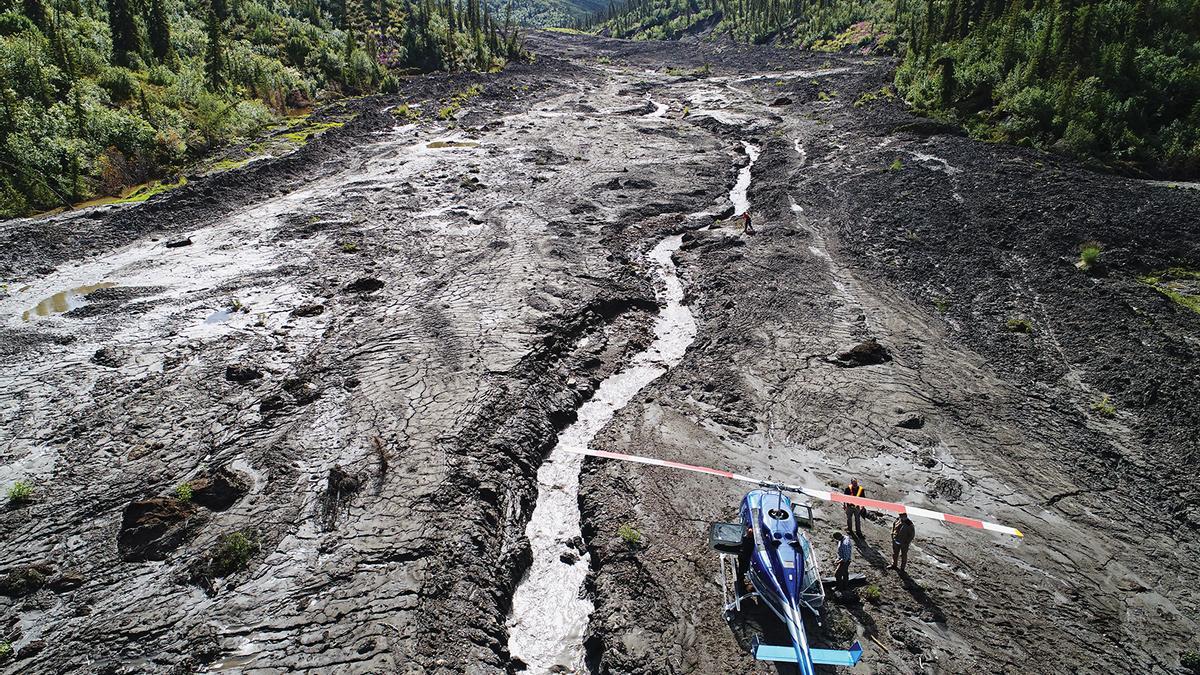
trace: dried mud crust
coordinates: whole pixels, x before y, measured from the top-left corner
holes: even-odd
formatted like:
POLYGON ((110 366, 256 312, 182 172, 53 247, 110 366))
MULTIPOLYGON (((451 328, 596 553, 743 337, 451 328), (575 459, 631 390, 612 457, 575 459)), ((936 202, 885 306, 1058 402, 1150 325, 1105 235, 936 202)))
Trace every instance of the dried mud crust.
MULTIPOLYGON (((745 140, 761 147, 749 193, 757 235, 738 238, 730 228, 696 232, 677 257, 700 332, 684 363, 642 392, 596 440, 596 448, 664 457, 822 488, 859 475, 872 495, 1005 522, 1028 534, 1021 543, 921 520, 905 578, 889 571, 888 517, 872 514, 854 564, 880 597, 834 605, 816 643, 843 648, 858 638, 866 649, 862 672, 1075 672, 1114 668, 1139 672, 1177 672, 1182 653, 1196 649, 1198 496, 1197 489, 1200 317, 1137 280, 1140 275, 1174 266, 1200 268, 1200 195, 1085 170, 1059 158, 1018 148, 973 142, 944 126, 914 117, 885 93, 891 77, 887 61, 716 45, 638 43, 545 36, 543 48, 612 70, 646 73, 637 90, 732 144, 745 140), (846 368, 837 356, 876 338, 890 358, 846 368), (1102 243, 1104 274, 1076 269, 1081 243, 1102 243)), ((586 539, 595 563, 588 585, 596 604, 587 642, 592 668, 600 673, 773 672, 747 655, 751 626, 722 620, 716 559, 705 545, 707 522, 734 519, 743 486, 651 468, 589 459, 580 489, 586 539), (641 531, 644 545, 633 551, 615 532, 625 523, 641 531)), ((829 533, 844 521, 838 507, 820 506, 812 540, 827 561, 829 533)))
POLYGON ((60 217, 20 234, 10 222, 4 234, 25 243, 5 251, 30 287, 0 300, 8 335, 0 393, 1 481, 23 478, 34 486, 33 501, 0 512, 5 539, 0 575, 35 565, 83 580, 0 600, 0 628, 18 655, 0 668, 11 673, 243 671, 499 673, 510 669, 505 621, 514 584, 529 563, 524 527, 533 507, 537 465, 599 381, 649 344, 655 296, 640 252, 692 213, 721 200, 733 152, 701 129, 605 112, 641 105, 602 74, 549 57, 493 75, 418 79, 395 100, 365 100, 360 117, 294 156, 263 164, 230 187, 220 175, 130 209, 60 217), (80 287, 95 277, 138 292, 103 292, 81 310, 22 322, 21 309, 56 290, 80 287), (413 128, 389 117, 382 107, 405 100, 436 105, 474 84, 483 86, 455 125, 428 117, 413 128), (697 149, 713 159, 684 172, 657 159, 697 149), (653 182, 653 200, 643 203, 644 184, 621 186, 600 196, 595 186, 618 176, 653 182), (41 250, 37 236, 61 236, 62 248, 41 250), (213 499, 214 475, 237 487, 213 499), (272 177, 287 181, 279 190, 264 187, 272 177), (183 234, 192 245, 167 248, 183 234))

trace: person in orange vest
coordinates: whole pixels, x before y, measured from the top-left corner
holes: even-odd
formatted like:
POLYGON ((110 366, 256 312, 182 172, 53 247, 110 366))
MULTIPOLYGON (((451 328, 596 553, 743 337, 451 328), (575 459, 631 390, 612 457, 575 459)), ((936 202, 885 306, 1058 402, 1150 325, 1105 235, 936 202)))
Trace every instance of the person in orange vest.
MULTIPOLYGON (((844 504, 846 516, 846 528, 847 532, 853 533, 858 537, 862 538, 861 520, 866 508, 853 504, 844 504)), ((844 490, 844 494, 850 496, 861 497, 865 496, 865 492, 862 486, 858 483, 857 478, 852 478, 850 482, 844 490)))

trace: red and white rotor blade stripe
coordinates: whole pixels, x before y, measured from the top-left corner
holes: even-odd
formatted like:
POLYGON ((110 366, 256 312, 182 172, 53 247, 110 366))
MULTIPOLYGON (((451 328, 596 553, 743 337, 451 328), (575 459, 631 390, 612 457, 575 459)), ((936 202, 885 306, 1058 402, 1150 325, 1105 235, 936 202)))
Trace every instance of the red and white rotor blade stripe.
MULTIPOLYGON (((784 486, 785 489, 801 493, 813 498, 842 503, 849 503, 874 509, 907 514, 911 516, 932 519, 1020 537, 1025 535, 1018 529, 990 522, 909 506, 903 504, 847 495, 842 493, 818 490, 796 486, 784 486)), ((570 452, 596 457, 626 461, 702 473, 759 485, 776 485, 775 483, 723 470, 648 457, 588 449, 566 449, 570 452)))
POLYGON ((727 471, 648 457, 588 449, 583 450, 563 448, 571 452, 596 457, 634 462, 650 465, 684 470, 707 474, 735 480, 757 484, 763 484, 765 481, 727 471))
POLYGON ((873 509, 889 511, 897 513, 906 513, 911 516, 927 518, 986 530, 1008 534, 1018 537, 1023 537, 1023 533, 1018 529, 990 522, 924 509, 903 504, 847 495, 839 492, 831 492, 798 487, 796 489, 806 495, 818 499, 836 502, 853 504, 873 509))

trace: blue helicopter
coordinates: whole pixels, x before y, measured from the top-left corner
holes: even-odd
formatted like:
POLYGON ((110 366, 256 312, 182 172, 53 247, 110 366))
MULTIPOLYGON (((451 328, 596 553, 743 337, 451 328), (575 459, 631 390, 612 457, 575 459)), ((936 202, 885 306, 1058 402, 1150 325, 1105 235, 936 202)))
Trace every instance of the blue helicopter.
POLYGON ((847 650, 810 648, 804 622, 805 612, 820 624, 825 592, 817 558, 804 528, 813 523, 812 508, 807 504, 794 502, 785 492, 797 493, 812 498, 929 518, 1022 537, 1020 530, 994 523, 894 503, 803 487, 770 482, 722 470, 653 458, 587 449, 572 451, 591 456, 692 471, 755 484, 757 488, 743 496, 739 511, 740 523, 711 523, 709 531, 709 545, 720 554, 721 577, 727 619, 742 611, 742 603, 757 598, 787 627, 791 645, 768 645, 756 636, 751 645, 753 656, 762 661, 794 663, 800 675, 814 675, 816 665, 852 667, 862 658, 863 650, 857 641, 847 650), (753 590, 745 589, 741 581, 748 579, 753 590))

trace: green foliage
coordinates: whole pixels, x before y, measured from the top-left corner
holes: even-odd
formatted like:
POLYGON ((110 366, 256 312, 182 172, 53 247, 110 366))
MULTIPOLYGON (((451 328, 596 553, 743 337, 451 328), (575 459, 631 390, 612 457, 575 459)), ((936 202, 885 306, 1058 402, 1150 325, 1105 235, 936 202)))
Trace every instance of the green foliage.
POLYGON ((1088 242, 1081 245, 1080 250, 1080 259, 1078 265, 1080 269, 1086 270, 1094 268, 1099 262, 1102 250, 1101 244, 1093 242, 1088 242))
POLYGON ((944 298, 940 297, 935 297, 932 301, 934 305, 938 312, 944 314, 948 312, 950 304, 948 300, 944 298))
POLYGON ((221 536, 211 552, 211 556, 208 567, 209 574, 214 577, 224 577, 242 570, 247 567, 252 557, 258 553, 260 547, 258 542, 251 532, 243 531, 237 531, 221 536))
POLYGON ((1091 409, 1100 415, 1107 418, 1111 418, 1115 416, 1117 411, 1115 405, 1111 400, 1109 395, 1105 394, 1091 404, 1091 409))
POLYGON ((1006 325, 1007 329, 1011 332, 1026 334, 1029 334, 1033 332, 1033 327, 1032 323, 1029 319, 1021 317, 1016 318, 1011 318, 1007 320, 1006 325))
POLYGON ((1182 654, 1180 661, 1182 667, 1190 670, 1196 674, 1200 674, 1200 653, 1194 650, 1190 650, 1182 654))
POLYGON ((340 246, 341 250, 346 253, 354 253, 358 251, 359 247, 356 243, 347 241, 348 242, 343 242, 340 246))
MULTIPOLYGON (((599 12, 582 25, 614 38, 675 39, 701 32, 709 39, 805 46, 816 50, 898 53, 904 56, 894 80, 897 92, 919 112, 963 125, 974 138, 1037 147, 1118 167, 1136 166, 1154 173, 1200 174, 1200 12, 1194 0, 1097 0, 1090 2, 1064 0, 1009 3, 1002 0, 930 0, 921 3, 898 0, 799 0, 790 4, 758 0, 627 0, 599 12)), ((870 102, 871 97, 859 97, 858 106, 870 102)))
POLYGON ((903 164, 901 160, 897 156, 889 166, 887 170, 894 172, 898 172, 903 170, 903 164))
POLYGON ((641 547, 643 540, 642 533, 627 522, 619 526, 617 532, 618 536, 625 542, 629 549, 633 550, 641 547))
POLYGON ((7 499, 9 504, 16 505, 24 504, 32 501, 34 489, 32 483, 22 480, 18 480, 11 485, 7 491, 7 499))
POLYGON ((0 662, 3 662, 11 658, 14 654, 13 648, 10 642, 6 641, 0 641, 0 662))
POLYGON ((176 497, 179 501, 186 502, 190 502, 193 497, 193 488, 189 482, 184 482, 177 486, 174 491, 176 497))
POLYGON ((869 585, 863 589, 861 595, 868 603, 877 604, 880 602, 882 596, 881 589, 876 585, 869 585))
MULTIPOLYGON (((413 70, 462 69, 489 71, 524 55, 515 25, 502 26, 480 0, 416 3, 405 0, 320 4, 305 0, 178 3, 172 0, 108 0, 79 4, 28 0, 0 5, 0 50, 0 219, 98 198, 128 194, 128 188, 184 173, 218 147, 246 141, 282 119, 292 108, 309 108, 314 100, 400 89, 399 75, 413 70)), ((315 129, 298 140, 302 142, 321 130, 315 129)))
POLYGON ((1196 313, 1200 313, 1200 271, 1190 270, 1180 267, 1175 267, 1138 277, 1139 281, 1152 287, 1157 291, 1177 304, 1196 313))

